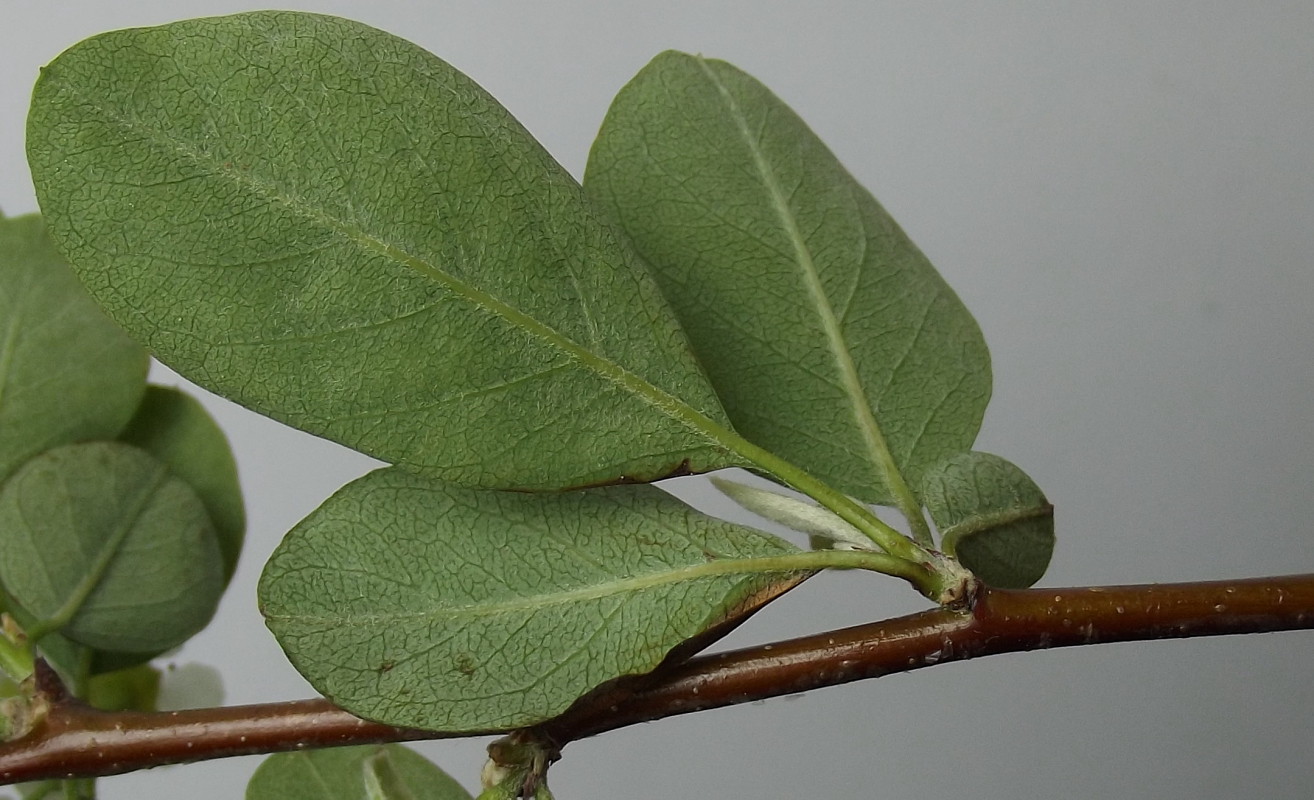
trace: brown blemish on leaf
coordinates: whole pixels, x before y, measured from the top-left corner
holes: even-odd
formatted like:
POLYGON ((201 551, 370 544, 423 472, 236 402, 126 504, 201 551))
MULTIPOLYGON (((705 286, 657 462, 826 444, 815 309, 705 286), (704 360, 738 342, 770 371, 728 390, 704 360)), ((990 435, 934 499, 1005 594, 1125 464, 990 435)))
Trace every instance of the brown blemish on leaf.
POLYGON ((466 653, 461 653, 455 657, 454 662, 456 670, 466 677, 472 677, 477 669, 477 663, 471 655, 466 653))

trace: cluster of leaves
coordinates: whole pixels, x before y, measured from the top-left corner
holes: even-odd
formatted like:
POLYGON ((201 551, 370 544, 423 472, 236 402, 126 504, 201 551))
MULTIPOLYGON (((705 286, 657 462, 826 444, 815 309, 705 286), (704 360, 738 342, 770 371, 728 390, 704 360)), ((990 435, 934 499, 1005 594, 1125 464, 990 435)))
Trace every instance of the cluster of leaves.
MULTIPOLYGON (((865 568, 900 576, 937 602, 957 600, 972 574, 997 585, 1028 586, 1046 569, 1054 539, 1049 506, 1035 484, 1006 460, 971 450, 990 392, 989 356, 973 318, 906 235, 789 108, 753 78, 725 63, 673 52, 661 54, 620 91, 602 125, 581 187, 498 103, 458 70, 410 43, 354 22, 303 13, 261 12, 101 34, 70 49, 42 72, 29 119, 29 158, 42 208, 58 246, 106 312, 160 359, 198 383, 259 412, 391 463, 343 488, 288 534, 263 572, 260 606, 291 662, 326 696, 354 713, 391 724, 451 731, 505 730, 544 721, 608 679, 649 671, 690 639, 702 643, 822 568, 865 568), (729 483, 726 491, 749 509, 812 535, 813 550, 698 513, 647 484, 667 476, 741 466, 806 496, 729 483), (872 510, 876 504, 902 514, 907 536, 872 510)), ((135 515, 166 481, 133 451, 110 469, 126 511, 135 515)), ((384 782, 379 751, 348 751, 337 765, 384 782)), ((166 515, 171 536, 216 514, 166 515)), ((166 641, 132 638, 130 651, 157 651, 166 641)), ((34 611, 46 620, 61 606, 59 597, 34 611)))
POLYGON ((2 645, 6 651, 4 692, 15 711, 29 685, 34 643, 77 693, 103 708, 152 708, 159 677, 148 661, 183 642, 207 625, 235 568, 246 526, 234 462, 223 434, 197 401, 177 389, 146 385, 148 354, 100 310, 51 242, 38 215, 0 219, 0 403, 0 608, 13 618, 2 645))

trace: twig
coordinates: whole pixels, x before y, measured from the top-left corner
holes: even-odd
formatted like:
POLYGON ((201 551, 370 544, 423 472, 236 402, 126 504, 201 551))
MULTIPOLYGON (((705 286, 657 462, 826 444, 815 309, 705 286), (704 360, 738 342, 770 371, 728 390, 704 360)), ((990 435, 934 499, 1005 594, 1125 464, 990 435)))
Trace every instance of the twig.
MULTIPOLYGON (((1110 642, 1234 634, 1314 628, 1314 574, 1226 582, 981 592, 970 614, 941 609, 782 642, 697 658, 664 667, 640 680, 622 681, 584 697, 565 713, 536 727, 534 732, 557 745, 642 722, 993 654, 1110 642)), ((172 763, 308 748, 503 733, 499 730, 458 734, 401 729, 361 720, 321 700, 170 712, 100 712, 65 698, 53 702, 46 720, 26 738, 0 746, 0 783, 56 778, 108 775, 172 763)))

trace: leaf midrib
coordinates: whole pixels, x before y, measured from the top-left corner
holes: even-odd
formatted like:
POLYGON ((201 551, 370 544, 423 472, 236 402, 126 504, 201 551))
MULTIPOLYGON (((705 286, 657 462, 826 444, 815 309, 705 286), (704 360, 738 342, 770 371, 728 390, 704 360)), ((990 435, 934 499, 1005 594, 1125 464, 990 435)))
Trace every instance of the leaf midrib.
POLYGON ((774 169, 757 143, 735 98, 703 57, 696 57, 699 66, 722 98, 769 196, 770 203, 794 250, 796 264, 823 330, 851 411, 868 453, 868 459, 878 480, 897 497, 911 495, 873 411, 871 401, 862 383, 841 325, 826 294, 810 249, 798 226, 795 216, 781 188, 774 169))
POLYGON ((862 569, 887 561, 888 556, 871 552, 826 550, 822 551, 802 551, 776 556, 720 559, 661 572, 604 582, 549 594, 538 594, 491 602, 443 606, 421 611, 378 614, 336 614, 327 616, 265 613, 270 624, 275 622, 340 626, 345 623, 373 625, 385 621, 390 622, 488 617, 536 611, 557 606, 591 601, 619 595, 635 594, 650 589, 712 577, 777 573, 782 574, 812 572, 823 568, 862 569))
POLYGON ((81 92, 73 84, 58 81, 48 70, 43 76, 57 88, 66 91, 113 125, 169 148, 199 167, 208 170, 206 177, 221 175, 267 199, 278 202, 311 222, 322 225, 362 247, 432 279, 469 303, 499 317, 570 356, 590 370, 641 399, 665 416, 696 432, 720 449, 754 460, 742 450, 743 439, 680 399, 613 361, 596 354, 554 329, 484 291, 395 246, 390 245, 356 225, 349 224, 298 198, 280 191, 273 185, 256 180, 253 172, 225 169, 219 160, 209 159, 181 138, 175 138, 126 116, 120 115, 81 92))
POLYGON ((156 463, 149 477, 138 484, 135 494, 130 496, 114 527, 86 566, 86 572, 76 585, 70 588, 60 607, 51 615, 35 624, 29 632, 35 640, 49 633, 58 631, 69 624, 100 585, 115 560, 120 554, 124 543, 134 530, 160 489, 169 478, 168 469, 161 463, 156 463))
POLYGON ((774 170, 757 144, 735 99, 704 59, 699 58, 698 63, 725 102, 729 113, 753 161, 769 197, 771 205, 794 250, 796 264, 818 318, 821 323, 845 393, 850 402, 851 409, 869 452, 869 460, 878 472, 887 471, 886 462, 892 463, 887 445, 870 409, 870 402, 860 382, 846 339, 822 286, 811 252, 797 225, 797 221, 781 189, 774 170))

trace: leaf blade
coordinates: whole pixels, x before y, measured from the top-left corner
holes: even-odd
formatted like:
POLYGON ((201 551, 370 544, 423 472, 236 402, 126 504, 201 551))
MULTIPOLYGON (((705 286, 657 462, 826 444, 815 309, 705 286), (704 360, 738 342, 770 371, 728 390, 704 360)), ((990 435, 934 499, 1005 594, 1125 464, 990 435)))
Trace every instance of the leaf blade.
POLYGON ((67 639, 99 650, 136 653, 157 652, 177 645, 209 623, 222 592, 220 559, 211 524, 200 501, 186 484, 168 475, 165 466, 140 450, 117 442, 93 442, 55 448, 25 463, 0 490, 0 577, 11 600, 41 625, 58 623, 57 631, 67 639))
POLYGON ((927 471, 923 479, 922 493, 932 518, 942 532, 942 548, 987 583, 1004 588, 1028 588, 1042 578, 1051 559, 1055 542, 1053 507, 1038 486, 1019 467, 998 456, 976 450, 947 458, 927 471))
POLYGON ((120 436, 120 440, 144 450, 168 465, 171 471, 195 490, 205 506, 213 523, 223 560, 225 582, 231 579, 237 564, 245 535, 245 510, 234 457, 226 437, 216 422, 194 397, 177 389, 160 386, 149 386, 136 412, 120 436))
POLYGON ((291 660, 319 691, 355 713, 392 724, 446 730, 488 730, 521 726, 554 716, 591 688, 619 676, 648 672, 678 645, 715 626, 743 616, 802 580, 808 573, 747 563, 754 559, 799 553, 793 546, 765 534, 702 517, 659 490, 642 484, 544 496, 460 490, 391 468, 374 472, 344 488, 290 533, 268 563, 260 587, 262 613, 291 660))
POLYGON ((586 191, 625 229, 654 271, 695 346, 735 426, 746 438, 795 462, 840 489, 867 502, 895 503, 909 513, 919 507, 910 490, 921 470, 941 457, 971 446, 990 392, 988 356, 974 321, 916 247, 795 114, 757 81, 728 64, 670 52, 658 56, 617 95, 591 152, 585 179, 586 191))
POLYGON ((245 796, 248 800, 358 800, 363 797, 375 797, 368 791, 375 790, 390 800, 470 800, 470 794, 442 770, 427 759, 402 745, 388 744, 303 751, 271 755, 261 763, 248 784, 245 796))
POLYGON ((40 200, 94 295, 162 360, 203 385, 277 419, 393 462, 468 485, 502 488, 560 488, 622 479, 645 480, 743 462, 725 451, 723 413, 646 269, 592 214, 578 186, 491 97, 457 70, 411 44, 358 23, 310 14, 259 12, 107 34, 77 45, 45 70, 34 95, 29 152, 40 200))
POLYGON ((146 353, 94 304, 56 249, 39 215, 0 219, 0 320, 4 321, 0 336, 0 480, 28 458, 50 447, 85 439, 112 438, 125 426, 144 391, 148 359, 146 353))

